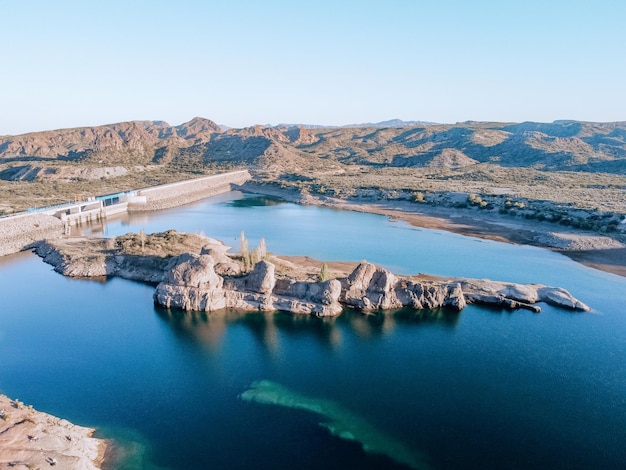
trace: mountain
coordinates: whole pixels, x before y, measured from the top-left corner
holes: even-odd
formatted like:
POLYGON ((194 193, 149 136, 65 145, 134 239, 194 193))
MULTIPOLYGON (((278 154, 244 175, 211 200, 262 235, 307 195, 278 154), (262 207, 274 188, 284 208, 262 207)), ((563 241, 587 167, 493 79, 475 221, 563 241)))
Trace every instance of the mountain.
POLYGON ((437 123, 425 121, 405 121, 398 119, 392 119, 384 121, 364 123, 358 124, 352 124, 341 126, 346 128, 363 127, 405 127, 426 126, 433 125, 437 123))
POLYGON ((434 122, 422 121, 405 121, 398 119, 393 119, 384 121, 355 124, 349 124, 337 126, 322 125, 316 124, 289 124, 283 123, 273 126, 279 129, 297 127, 309 129, 319 129, 342 128, 374 127, 400 127, 423 126, 434 125, 434 122))
POLYGON ((452 124, 412 123, 396 120, 353 127, 316 128, 301 126, 272 127, 262 126, 225 130, 210 120, 198 117, 176 127, 162 121, 132 121, 101 126, 66 129, 0 137, 0 179, 11 180, 54 179, 55 175, 71 174, 61 168, 81 166, 116 168, 102 177, 114 177, 141 165, 170 165, 192 169, 204 165, 242 165, 279 174, 298 173, 315 168, 326 171, 340 171, 344 165, 355 165, 457 170, 481 163, 495 164, 503 167, 529 167, 550 171, 576 171, 626 174, 626 122, 602 123, 571 121, 507 123, 470 122, 452 124))

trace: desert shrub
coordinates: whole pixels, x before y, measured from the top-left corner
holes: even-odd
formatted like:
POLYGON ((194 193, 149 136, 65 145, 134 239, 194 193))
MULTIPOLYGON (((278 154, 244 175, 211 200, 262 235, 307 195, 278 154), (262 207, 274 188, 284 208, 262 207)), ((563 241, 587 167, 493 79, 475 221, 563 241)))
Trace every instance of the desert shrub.
POLYGON ((414 202, 418 203, 422 203, 426 202, 425 199, 424 195, 422 192, 418 191, 412 194, 411 199, 414 202))
POLYGON ((469 194, 467 198, 467 202, 472 205, 479 205, 483 202, 484 202, 481 197, 475 194, 469 194))

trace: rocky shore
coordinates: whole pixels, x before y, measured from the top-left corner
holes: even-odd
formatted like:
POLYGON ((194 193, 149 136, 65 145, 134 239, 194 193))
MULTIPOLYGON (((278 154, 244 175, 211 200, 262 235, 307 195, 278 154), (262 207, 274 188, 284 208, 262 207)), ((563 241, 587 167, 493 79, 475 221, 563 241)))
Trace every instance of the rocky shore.
POLYGON ((228 308, 252 311, 283 311, 320 316, 338 315, 345 306, 366 312, 407 307, 417 309, 434 309, 443 307, 461 310, 471 302, 511 309, 525 308, 539 313, 538 303, 542 302, 577 311, 588 311, 589 307, 561 288, 541 285, 530 285, 471 279, 443 279, 400 277, 383 268, 363 261, 350 272, 335 279, 318 279, 319 275, 293 263, 275 256, 259 260, 247 273, 241 255, 229 255, 230 248, 216 240, 194 234, 184 234, 172 230, 150 235, 132 234, 107 240, 95 239, 61 240, 38 243, 36 252, 62 274, 75 277, 115 276, 157 284, 154 296, 155 303, 166 308, 210 312, 228 308))
POLYGON ((41 469, 51 467, 76 470, 93 470, 100 469, 103 462, 107 445, 105 440, 93 438, 94 429, 78 426, 59 418, 36 410, 31 406, 27 406, 18 400, 12 400, 4 395, 0 395, 0 468, 10 467, 28 469, 41 469))

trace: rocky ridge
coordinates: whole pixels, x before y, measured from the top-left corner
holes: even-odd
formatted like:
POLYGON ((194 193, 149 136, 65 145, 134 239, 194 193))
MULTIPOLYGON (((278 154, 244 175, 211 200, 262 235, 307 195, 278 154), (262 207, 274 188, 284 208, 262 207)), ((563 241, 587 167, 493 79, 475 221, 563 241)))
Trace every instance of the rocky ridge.
POLYGON ((276 280, 275 266, 267 261, 259 261, 249 275, 237 278, 225 279, 215 273, 215 261, 209 255, 189 256, 170 268, 165 280, 158 285, 154 297, 155 303, 166 308, 177 308, 190 311, 215 311, 227 308, 256 311, 285 311, 298 314, 312 314, 318 316, 333 316, 339 314, 344 307, 351 307, 361 311, 387 310, 408 307, 415 309, 434 309, 445 307, 461 311, 468 303, 486 304, 511 309, 527 309, 538 313, 541 309, 535 303, 542 302, 564 308, 586 312, 590 308, 575 298, 566 289, 537 285, 526 285, 485 280, 459 279, 448 281, 414 281, 397 276, 385 269, 369 263, 360 263, 347 278, 322 281, 298 281, 291 279, 276 280))
POLYGON ((166 308, 210 312, 228 308, 252 311, 282 311, 320 316, 331 316, 339 314, 345 306, 362 311, 386 310, 407 307, 417 309, 434 309, 443 307, 461 310, 469 303, 487 304, 510 309, 524 308, 537 312, 541 310, 535 303, 542 302, 573 310, 588 311, 589 307, 575 298, 564 289, 539 285, 527 285, 470 279, 435 280, 400 277, 381 267, 366 262, 360 263, 348 276, 321 281, 306 273, 293 271, 288 275, 277 272, 276 264, 281 262, 280 258, 264 259, 257 262, 249 273, 244 273, 241 261, 227 252, 231 249, 219 241, 198 235, 190 235, 171 231, 151 235, 131 234, 112 239, 84 239, 41 242, 36 249, 37 253, 58 272, 73 277, 115 276, 157 284, 154 296, 155 303, 166 308))

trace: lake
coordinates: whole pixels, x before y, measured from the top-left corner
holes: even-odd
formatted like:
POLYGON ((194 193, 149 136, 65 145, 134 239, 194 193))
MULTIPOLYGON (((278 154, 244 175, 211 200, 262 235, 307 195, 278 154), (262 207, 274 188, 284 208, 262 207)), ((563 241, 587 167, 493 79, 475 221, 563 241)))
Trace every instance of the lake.
POLYGON ((371 261, 401 274, 422 273, 538 283, 564 287, 593 308, 592 313, 575 313, 542 305, 542 314, 469 306, 461 312, 404 310, 366 315, 348 310, 333 319, 230 311, 207 315, 165 311, 152 305, 153 286, 117 279, 104 282, 63 278, 33 254, 23 253, 0 258, 0 283, 4 300, 0 316, 0 391, 44 411, 99 430, 99 436, 117 438, 124 461, 115 468, 176 469, 229 468, 476 468, 625 469, 626 458, 626 278, 587 268, 551 251, 459 236, 448 232, 420 229, 376 215, 303 206, 240 193, 231 193, 167 211, 113 218, 101 229, 84 228, 84 233, 111 236, 143 229, 148 233, 170 229, 202 233, 236 247, 243 229, 252 247, 264 236, 270 252, 286 255, 306 255, 323 260, 371 261))

